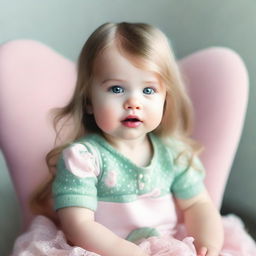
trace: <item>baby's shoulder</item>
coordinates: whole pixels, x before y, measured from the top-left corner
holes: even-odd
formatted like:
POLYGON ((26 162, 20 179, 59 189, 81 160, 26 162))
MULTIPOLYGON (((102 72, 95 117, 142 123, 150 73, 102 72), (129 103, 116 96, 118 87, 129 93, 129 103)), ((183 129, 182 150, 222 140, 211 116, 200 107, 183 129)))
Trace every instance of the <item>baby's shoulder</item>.
POLYGON ((100 156, 96 146, 92 142, 91 138, 86 136, 75 141, 66 146, 63 150, 60 157, 59 162, 59 168, 61 169, 63 166, 72 173, 81 178, 88 176, 88 173, 94 173, 97 177, 100 173, 101 165, 100 156))
POLYGON ((68 144, 64 149, 63 152, 68 150, 69 151, 75 152, 78 153, 83 154, 87 152, 94 154, 95 154, 95 151, 99 149, 99 145, 97 144, 96 135, 92 134, 91 134, 89 135, 88 135, 81 137, 73 142, 68 144))
POLYGON ((183 141, 177 138, 173 137, 167 137, 169 138, 161 139, 162 143, 168 152, 174 159, 179 156, 182 152, 191 152, 191 150, 189 146, 183 141))
POLYGON ((204 169, 202 164, 199 158, 198 154, 189 144, 182 140, 174 137, 173 137, 165 140, 164 139, 164 144, 172 161, 174 167, 176 167, 181 170, 186 169, 189 167, 193 167, 196 169, 202 170, 204 169))

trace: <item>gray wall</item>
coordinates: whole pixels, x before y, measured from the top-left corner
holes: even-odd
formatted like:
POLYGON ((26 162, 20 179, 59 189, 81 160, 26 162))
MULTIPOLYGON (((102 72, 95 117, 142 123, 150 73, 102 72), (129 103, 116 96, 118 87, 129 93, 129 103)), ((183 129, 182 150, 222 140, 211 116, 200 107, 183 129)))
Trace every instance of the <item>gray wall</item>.
MULTIPOLYGON (((241 209, 249 216, 256 216, 256 189, 255 185, 256 175, 254 162, 256 155, 256 142, 255 138, 256 124, 256 91, 255 87, 256 53, 255 49, 256 41, 256 2, 252 0, 214 0, 196 0, 192 1, 176 0, 99 0, 92 1, 86 0, 54 0, 35 1, 31 0, 0 0, 0 43, 17 38, 28 38, 38 40, 48 45, 69 58, 75 60, 84 41, 97 26, 107 21, 140 21, 154 24, 162 29, 171 39, 175 48, 177 56, 181 58, 197 50, 211 46, 223 46, 232 48, 240 54, 248 67, 250 78, 250 91, 248 111, 241 141, 233 166, 232 171, 226 191, 223 204, 239 213, 241 209)), ((0 215, 0 255, 6 256, 17 233, 19 228, 19 210, 10 179, 7 173, 7 169, 2 158, 0 158, 0 198, 1 202, 0 215)))

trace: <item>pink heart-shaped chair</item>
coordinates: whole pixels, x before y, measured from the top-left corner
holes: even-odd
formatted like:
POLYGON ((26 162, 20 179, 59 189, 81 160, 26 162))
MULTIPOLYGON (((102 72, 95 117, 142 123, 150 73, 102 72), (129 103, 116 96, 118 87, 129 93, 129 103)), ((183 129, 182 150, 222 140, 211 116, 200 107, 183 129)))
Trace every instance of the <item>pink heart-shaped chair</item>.
MULTIPOLYGON (((45 161, 46 154, 54 146, 55 133, 49 116, 51 108, 65 106, 72 94, 76 79, 76 73, 75 64, 41 43, 30 40, 16 40, 3 44, 0 48, 0 145, 6 160, 9 171, 22 208, 23 226, 27 227, 33 216, 27 203, 32 191, 46 178, 48 172, 45 161)), ((203 144, 206 149, 201 157, 207 171, 206 180, 206 185, 216 205, 220 207, 225 186, 241 134, 247 105, 248 85, 248 78, 246 69, 240 57, 231 50, 223 48, 210 48, 193 54, 183 59, 179 63, 195 108, 195 123, 194 138, 203 144)))

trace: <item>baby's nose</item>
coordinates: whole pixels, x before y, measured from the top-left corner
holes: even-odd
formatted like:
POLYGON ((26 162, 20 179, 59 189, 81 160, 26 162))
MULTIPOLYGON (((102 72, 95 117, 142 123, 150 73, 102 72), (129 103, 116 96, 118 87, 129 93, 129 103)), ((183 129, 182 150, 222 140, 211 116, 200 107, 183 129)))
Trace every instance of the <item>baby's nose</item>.
POLYGON ((136 110, 134 109, 140 110, 142 108, 142 104, 136 99, 134 98, 130 98, 126 100, 124 104, 124 107, 126 110, 131 109, 136 110))

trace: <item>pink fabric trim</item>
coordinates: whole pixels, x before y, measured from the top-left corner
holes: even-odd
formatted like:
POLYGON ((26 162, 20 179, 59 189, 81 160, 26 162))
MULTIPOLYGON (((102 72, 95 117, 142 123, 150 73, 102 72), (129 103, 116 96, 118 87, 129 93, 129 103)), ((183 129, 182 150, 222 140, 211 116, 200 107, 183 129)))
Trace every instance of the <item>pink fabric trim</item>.
POLYGON ((139 198, 152 197, 158 197, 159 196, 161 192, 159 188, 155 188, 155 189, 148 193, 140 195, 139 198))
POLYGON ((175 231, 175 226, 177 222, 175 207, 172 196, 167 194, 166 196, 157 198, 140 198, 134 202, 124 203, 98 202, 98 208, 95 214, 96 221, 102 224, 114 232, 118 235, 124 238, 133 230, 142 227, 158 227, 158 231, 162 233, 166 233, 168 229, 169 234, 173 234, 175 231))

